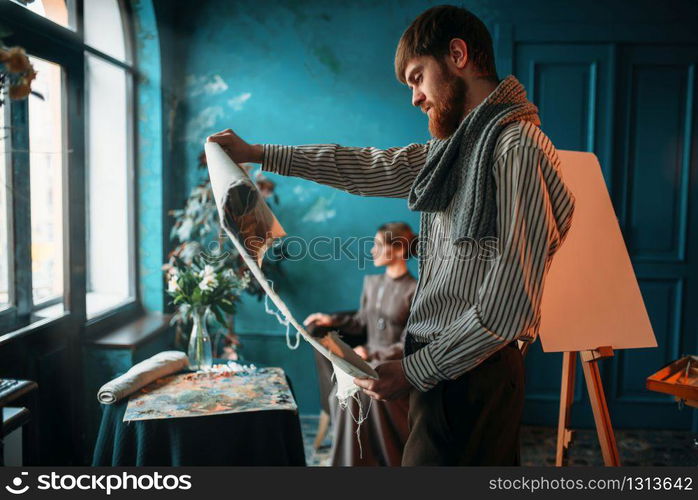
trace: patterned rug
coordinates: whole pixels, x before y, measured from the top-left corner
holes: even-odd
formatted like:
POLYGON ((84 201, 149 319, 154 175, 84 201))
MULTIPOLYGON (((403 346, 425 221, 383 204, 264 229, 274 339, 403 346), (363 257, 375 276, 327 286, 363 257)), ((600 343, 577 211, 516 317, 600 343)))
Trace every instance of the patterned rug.
MULTIPOLYGON (((698 434, 687 431, 649 430, 616 430, 616 439, 622 466, 698 466, 698 434)), ((522 426, 521 437, 522 466, 555 466, 556 429, 551 427, 522 426)), ((568 466, 602 466, 603 462, 595 429, 581 429, 576 431, 568 458, 568 466)), ((329 466, 332 429, 326 436, 322 447, 316 451, 312 449, 317 430, 318 416, 301 416, 301 421, 306 453, 306 458, 308 466, 329 466)))

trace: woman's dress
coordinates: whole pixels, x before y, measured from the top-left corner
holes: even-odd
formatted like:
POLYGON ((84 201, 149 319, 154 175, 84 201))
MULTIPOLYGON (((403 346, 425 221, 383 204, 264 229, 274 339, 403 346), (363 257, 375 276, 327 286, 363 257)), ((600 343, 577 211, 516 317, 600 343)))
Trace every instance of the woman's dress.
MULTIPOLYGON (((372 400, 360 390, 357 394, 366 419, 359 427, 355 421, 359 414, 358 403, 351 398, 346 409, 339 408, 335 386, 328 397, 333 425, 332 465, 339 466, 370 465, 397 466, 401 464, 402 451, 408 435, 408 397, 387 401, 372 400), (359 430, 360 446, 357 438, 357 426, 359 430)), ((408 272, 394 279, 385 274, 371 275, 365 277, 359 310, 353 315, 332 314, 333 328, 339 329, 343 335, 359 335, 365 332, 367 340, 364 346, 371 357, 369 363, 374 367, 385 361, 401 359, 403 355, 405 328, 416 286, 416 279, 408 272)))

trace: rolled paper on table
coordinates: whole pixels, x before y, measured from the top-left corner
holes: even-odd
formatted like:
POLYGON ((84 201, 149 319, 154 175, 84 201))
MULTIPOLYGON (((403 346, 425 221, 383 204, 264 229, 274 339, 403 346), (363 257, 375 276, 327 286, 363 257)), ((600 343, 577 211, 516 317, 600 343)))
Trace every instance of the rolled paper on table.
POLYGON ((188 366, 188 358, 186 354, 180 351, 163 351, 133 366, 124 374, 103 385, 98 392, 97 398, 101 404, 112 404, 126 397, 159 378, 178 372, 188 366))

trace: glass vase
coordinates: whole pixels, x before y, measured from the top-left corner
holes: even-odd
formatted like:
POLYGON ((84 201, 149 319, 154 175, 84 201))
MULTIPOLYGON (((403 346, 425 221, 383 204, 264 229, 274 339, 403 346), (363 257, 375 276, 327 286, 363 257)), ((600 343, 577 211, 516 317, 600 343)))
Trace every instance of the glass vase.
POLYGON ((211 339, 207 330, 206 317, 209 309, 196 309, 193 313, 193 325, 189 341, 188 350, 189 368, 192 370, 201 370, 210 369, 212 365, 212 352, 211 339))

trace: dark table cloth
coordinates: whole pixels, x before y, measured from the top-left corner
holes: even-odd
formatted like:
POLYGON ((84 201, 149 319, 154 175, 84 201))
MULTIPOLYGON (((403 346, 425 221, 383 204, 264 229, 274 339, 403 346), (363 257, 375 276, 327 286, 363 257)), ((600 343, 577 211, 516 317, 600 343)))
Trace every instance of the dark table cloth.
POLYGON ((261 411, 194 417, 122 422, 129 399, 125 398, 113 405, 102 405, 102 418, 93 455, 92 466, 188 466, 238 465, 251 466, 306 466, 300 422, 297 412, 286 410, 261 411))

